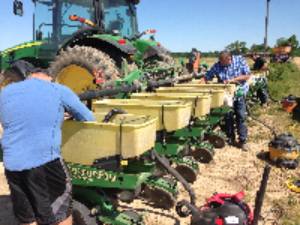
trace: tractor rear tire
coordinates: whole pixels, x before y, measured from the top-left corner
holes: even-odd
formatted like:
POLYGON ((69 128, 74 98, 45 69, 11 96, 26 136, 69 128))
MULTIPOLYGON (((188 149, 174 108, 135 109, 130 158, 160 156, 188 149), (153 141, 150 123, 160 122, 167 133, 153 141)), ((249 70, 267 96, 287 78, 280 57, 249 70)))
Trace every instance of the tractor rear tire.
POLYGON ((73 214, 72 212, 73 220, 73 225, 99 225, 96 220, 96 217, 92 217, 90 214, 90 210, 84 205, 81 203, 77 201, 73 201, 73 214))
POLYGON ((50 69, 50 73, 54 78, 57 82, 65 85, 72 89, 74 92, 79 93, 89 90, 101 89, 103 87, 112 85, 114 80, 120 78, 120 72, 117 67, 115 62, 110 56, 103 52, 97 49, 92 47, 82 46, 74 46, 73 48, 69 47, 65 50, 61 51, 60 53, 51 64, 50 69), (95 75, 95 71, 97 71, 102 81, 100 83, 96 84, 97 83, 95 75))
MULTIPOLYGON (((147 69, 160 68, 164 69, 168 69, 172 67, 175 67, 175 61, 171 55, 167 53, 162 53, 157 56, 153 57, 151 57, 145 61, 145 68, 147 69)), ((159 75, 161 74, 152 74, 153 78, 158 80, 161 79, 166 79, 165 74, 159 75)))
POLYGON ((166 54, 163 54, 160 56, 162 60, 164 63, 170 65, 168 66, 172 66, 175 65, 175 61, 173 57, 169 54, 165 53, 166 54))
POLYGON ((168 68, 175 65, 175 61, 172 56, 166 53, 163 53, 156 57, 155 58, 154 60, 152 59, 151 58, 149 62, 146 62, 146 66, 150 67, 154 67, 168 68))

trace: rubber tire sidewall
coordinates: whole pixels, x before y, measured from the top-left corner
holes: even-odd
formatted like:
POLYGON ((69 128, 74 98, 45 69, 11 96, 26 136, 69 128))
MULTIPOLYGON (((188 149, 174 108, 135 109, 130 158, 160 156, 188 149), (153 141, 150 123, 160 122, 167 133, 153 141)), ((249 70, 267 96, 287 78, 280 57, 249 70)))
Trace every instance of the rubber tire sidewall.
POLYGON ((73 218, 73 225, 98 225, 101 223, 97 223, 96 217, 92 217, 90 214, 90 210, 83 204, 79 202, 74 200, 73 203, 73 214, 72 212, 73 218))

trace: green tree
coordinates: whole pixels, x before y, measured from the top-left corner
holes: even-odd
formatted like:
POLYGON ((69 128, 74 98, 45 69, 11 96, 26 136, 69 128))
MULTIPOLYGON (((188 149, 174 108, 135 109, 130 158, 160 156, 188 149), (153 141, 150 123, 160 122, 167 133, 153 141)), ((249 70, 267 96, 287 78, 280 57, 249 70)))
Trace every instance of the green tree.
POLYGON ((300 57, 300 48, 297 48, 293 53, 294 56, 296 56, 300 57))
POLYGON ((290 45, 293 49, 294 50, 296 50, 299 46, 299 41, 297 39, 296 35, 292 35, 289 39, 288 37, 288 41, 290 45))
POLYGON ((246 42, 242 41, 236 41, 232 43, 227 46, 226 45, 226 50, 227 50, 233 53, 234 54, 246 54, 248 52, 248 48, 245 46, 247 45, 246 42))
POLYGON ((283 38, 283 37, 278 39, 276 43, 276 47, 291 46, 292 48, 291 56, 295 56, 299 55, 299 42, 296 36, 297 35, 292 35, 291 37, 287 38, 283 38))
MULTIPOLYGON (((265 51, 264 44, 253 44, 250 49, 251 52, 264 52, 265 51)), ((270 49, 268 46, 267 51, 270 49)))
POLYGON ((289 44, 288 39, 286 38, 282 37, 278 39, 277 39, 276 43, 276 47, 281 47, 290 45, 289 44))
POLYGON ((296 35, 292 35, 291 37, 287 38, 282 37, 277 40, 276 45, 277 47, 286 46, 291 46, 293 49, 294 50, 298 48, 299 46, 299 41, 297 39, 296 35))

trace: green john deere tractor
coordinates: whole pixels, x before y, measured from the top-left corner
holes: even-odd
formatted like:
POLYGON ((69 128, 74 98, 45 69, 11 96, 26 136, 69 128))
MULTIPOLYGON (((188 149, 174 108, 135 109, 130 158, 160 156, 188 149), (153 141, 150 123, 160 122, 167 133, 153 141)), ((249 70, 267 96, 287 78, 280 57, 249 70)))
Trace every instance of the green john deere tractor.
MULTIPOLYGON (((33 41, 27 42, 5 50, 0 53, 0 71, 6 71, 0 81, 2 86, 13 81, 23 79, 22 75, 10 70, 10 63, 19 60, 24 60, 40 67, 49 68, 52 74, 58 82, 67 85, 77 93, 81 93, 87 90, 100 89, 104 86, 115 85, 115 79, 126 79, 139 80, 142 74, 134 71, 141 71, 146 72, 157 79, 177 75, 174 61, 167 50, 154 40, 153 34, 157 31, 150 29, 140 33, 138 31, 136 7, 140 0, 32 0, 34 5, 33 34, 33 41), (145 34, 152 35, 149 39, 140 39, 145 34)), ((19 0, 14 0, 14 15, 23 16, 23 3, 19 0)))

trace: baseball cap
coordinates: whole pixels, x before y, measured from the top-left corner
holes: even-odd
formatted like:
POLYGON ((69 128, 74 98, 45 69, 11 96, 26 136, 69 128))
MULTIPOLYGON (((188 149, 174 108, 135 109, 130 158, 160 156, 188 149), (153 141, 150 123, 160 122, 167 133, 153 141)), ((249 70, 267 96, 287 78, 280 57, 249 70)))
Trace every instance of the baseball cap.
POLYGON ((32 64, 26 61, 22 60, 20 60, 13 62, 11 65, 11 69, 15 70, 22 74, 24 78, 28 77, 29 76, 33 73, 44 73, 48 75, 49 72, 48 69, 47 69, 36 67, 32 64))

